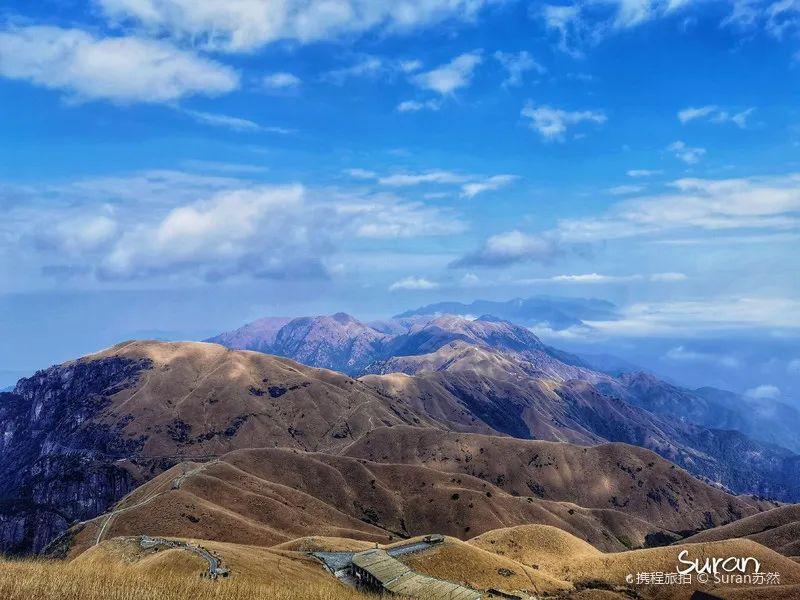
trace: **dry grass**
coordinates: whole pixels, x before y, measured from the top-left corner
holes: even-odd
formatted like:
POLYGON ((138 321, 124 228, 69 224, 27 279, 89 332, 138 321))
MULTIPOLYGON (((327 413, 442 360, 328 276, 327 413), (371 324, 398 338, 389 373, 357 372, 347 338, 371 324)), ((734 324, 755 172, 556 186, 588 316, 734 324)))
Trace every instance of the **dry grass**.
POLYGON ((322 582, 285 581, 279 584, 265 585, 246 579, 232 579, 213 581, 204 580, 199 577, 176 576, 169 573, 144 573, 111 564, 102 570, 73 563, 29 560, 25 561, 0 561, 0 597, 4 600, 184 600, 188 598, 196 600, 369 600, 370 596, 358 593, 334 581, 322 582))

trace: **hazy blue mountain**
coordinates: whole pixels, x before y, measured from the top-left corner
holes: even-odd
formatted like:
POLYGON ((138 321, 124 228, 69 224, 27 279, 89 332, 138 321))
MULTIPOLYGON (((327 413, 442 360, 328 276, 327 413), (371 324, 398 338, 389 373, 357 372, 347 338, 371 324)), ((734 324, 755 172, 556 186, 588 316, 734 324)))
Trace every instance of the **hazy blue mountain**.
POLYGON ((599 320, 614 320, 618 318, 617 307, 612 303, 605 300, 548 296, 534 296, 527 298, 520 298, 504 301, 477 300, 471 303, 447 302, 432 304, 401 313, 395 318, 406 318, 418 315, 430 315, 447 314, 464 316, 468 315, 475 316, 488 314, 527 326, 547 323, 552 329, 561 330, 574 326, 582 325, 584 321, 599 320))
POLYGON ((636 372, 645 370, 640 366, 632 363, 620 357, 611 354, 599 353, 581 353, 577 354, 584 363, 594 370, 616 376, 626 373, 636 372))

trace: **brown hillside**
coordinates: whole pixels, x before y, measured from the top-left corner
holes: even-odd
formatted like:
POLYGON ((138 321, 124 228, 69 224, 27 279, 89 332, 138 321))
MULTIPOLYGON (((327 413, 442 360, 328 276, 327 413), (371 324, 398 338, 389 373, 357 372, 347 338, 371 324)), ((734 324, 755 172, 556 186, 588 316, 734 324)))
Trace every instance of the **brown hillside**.
POLYGON ((523 590, 571 598, 604 598, 597 592, 619 593, 621 598, 639 598, 651 600, 688 600, 696 589, 722 595, 738 588, 745 589, 736 597, 747 598, 746 591, 752 585, 705 585, 696 583, 682 586, 646 586, 628 583, 627 576, 641 572, 675 573, 678 553, 686 548, 689 559, 712 557, 743 556, 758 558, 763 572, 780 572, 781 583, 796 590, 800 580, 800 565, 756 543, 746 540, 734 540, 612 553, 602 553, 582 545, 581 541, 567 534, 548 531, 544 528, 516 527, 484 534, 466 543, 451 539, 431 550, 403 558, 404 562, 414 569, 431 576, 460 581, 481 589, 523 590), (510 551, 515 556, 493 552, 492 547, 504 552, 510 551))
POLYGON ((398 401, 388 401, 361 382, 331 371, 306 367, 292 361, 255 352, 230 350, 215 344, 195 343, 128 342, 79 360, 91 361, 109 357, 150 361, 151 367, 142 371, 136 384, 113 395, 98 422, 111 426, 123 421, 122 435, 140 441, 142 456, 183 455, 188 457, 224 453, 238 448, 276 446, 318 450, 334 448, 376 426, 420 422, 421 418, 398 401))
POLYGON ((730 524, 714 528, 697 534, 687 539, 686 542, 701 542, 714 541, 735 538, 745 538, 755 541, 776 551, 786 556, 800 556, 800 505, 795 504, 776 508, 765 512, 750 516, 730 524))
POLYGON ((492 529, 529 523, 550 524, 567 530, 602 549, 620 550, 633 543, 643 542, 646 534, 662 530, 657 525, 620 510, 584 508, 572 503, 550 501, 529 496, 516 496, 499 487, 471 475, 451 473, 419 465, 383 464, 360 459, 283 449, 236 450, 202 469, 179 466, 146 484, 116 506, 119 511, 110 521, 104 516, 72 529, 72 555, 94 544, 102 526, 105 539, 121 535, 142 534, 209 539, 242 544, 273 545, 310 535, 344 537, 381 542, 435 531, 465 539, 492 529), (187 472, 177 490, 170 483, 183 472, 187 472))
MULTIPOLYGON (((619 511, 676 532, 709 527, 756 513, 761 507, 751 498, 733 496, 702 482, 648 450, 623 444, 609 444, 587 447, 568 444, 472 434, 432 431, 409 427, 393 427, 370 432, 344 450, 346 455, 378 462, 419 465, 443 471, 474 476, 498 486, 510 494, 570 503, 587 508, 619 511)), ((641 536, 629 539, 633 546, 642 546, 646 541, 641 536)))

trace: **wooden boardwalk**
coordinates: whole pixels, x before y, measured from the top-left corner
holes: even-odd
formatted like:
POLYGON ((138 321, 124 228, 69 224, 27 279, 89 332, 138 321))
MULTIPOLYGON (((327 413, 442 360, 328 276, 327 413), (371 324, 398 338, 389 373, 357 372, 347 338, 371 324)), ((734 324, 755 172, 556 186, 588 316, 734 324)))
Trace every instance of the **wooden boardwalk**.
POLYGON ((427 600, 479 600, 483 595, 476 590, 451 582, 442 580, 417 573, 401 562, 389 555, 386 551, 379 549, 373 549, 364 552, 358 553, 353 556, 351 569, 355 578, 361 585, 400 596, 421 597, 427 600))

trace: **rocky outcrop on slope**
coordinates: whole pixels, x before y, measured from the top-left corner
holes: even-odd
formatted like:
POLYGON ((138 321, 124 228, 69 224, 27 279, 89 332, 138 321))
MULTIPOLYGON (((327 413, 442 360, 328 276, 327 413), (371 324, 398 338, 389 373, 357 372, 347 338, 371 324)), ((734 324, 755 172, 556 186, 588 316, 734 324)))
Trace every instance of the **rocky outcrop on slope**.
POLYGON ((40 550, 54 537, 75 521, 104 511, 117 499, 132 489, 138 483, 130 471, 115 462, 116 458, 129 456, 137 450, 138 440, 121 437, 119 433, 123 423, 108 426, 91 420, 110 403, 109 397, 136 383, 141 372, 152 365, 145 359, 107 358, 87 363, 73 363, 41 371, 29 378, 20 380, 12 393, 0 394, 0 494, 0 549, 11 554, 40 550))

